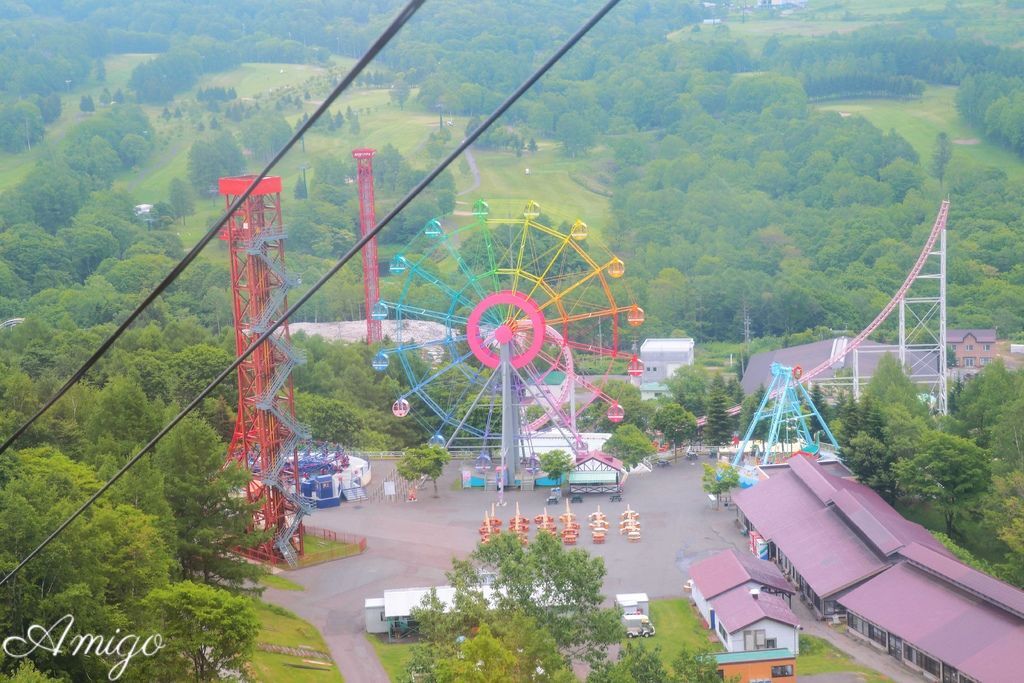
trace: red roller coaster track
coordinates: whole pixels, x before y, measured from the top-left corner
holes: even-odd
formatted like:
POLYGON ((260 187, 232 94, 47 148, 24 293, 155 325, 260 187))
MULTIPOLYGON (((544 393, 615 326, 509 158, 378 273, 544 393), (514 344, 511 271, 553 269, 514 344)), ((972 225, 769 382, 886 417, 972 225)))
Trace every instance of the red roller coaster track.
MULTIPOLYGON (((931 254, 940 235, 946 228, 949 205, 949 200, 943 200, 931 231, 917 259, 900 288, 870 324, 854 337, 835 354, 810 370, 803 373, 800 382, 807 383, 840 361, 853 351, 881 326, 905 296, 931 254)), ((728 410, 728 415, 736 415, 740 413, 741 405, 735 405, 728 410)), ((707 417, 703 416, 697 419, 698 426, 706 425, 707 417)))

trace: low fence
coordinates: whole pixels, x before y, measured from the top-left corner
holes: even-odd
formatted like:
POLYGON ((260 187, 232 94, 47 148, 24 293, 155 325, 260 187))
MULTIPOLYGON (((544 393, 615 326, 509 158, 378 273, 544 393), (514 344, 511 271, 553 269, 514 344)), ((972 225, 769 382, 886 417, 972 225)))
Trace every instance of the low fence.
MULTIPOLYGON (((391 460, 398 459, 404 456, 404 451, 345 451, 346 454, 352 456, 364 459, 369 461, 376 460, 391 460)), ((449 451, 453 460, 473 460, 479 455, 478 451, 474 451, 469 449, 449 451)))
MULTIPOLYGON (((341 558, 354 556, 364 553, 367 547, 367 541, 365 537, 311 526, 303 525, 303 534, 305 538, 310 536, 328 541, 345 545, 328 548, 320 551, 304 553, 299 559, 297 569, 341 558)), ((239 549, 238 552, 247 558, 276 567, 290 568, 287 562, 275 553, 253 548, 248 549, 239 549)))

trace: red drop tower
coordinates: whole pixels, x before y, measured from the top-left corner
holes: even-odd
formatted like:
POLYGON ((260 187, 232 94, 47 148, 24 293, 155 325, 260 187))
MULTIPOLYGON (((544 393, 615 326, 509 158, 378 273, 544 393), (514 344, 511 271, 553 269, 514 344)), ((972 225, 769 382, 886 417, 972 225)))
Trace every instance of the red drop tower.
MULTIPOLYGON (((302 553, 302 518, 311 512, 309 504, 299 496, 297 449, 299 442, 310 437, 308 429, 296 420, 291 370, 306 360, 291 344, 287 323, 252 353, 238 368, 239 413, 227 457, 228 463, 237 462, 253 474, 246 491, 249 501, 257 505, 251 527, 254 532, 266 532, 270 537, 255 549, 254 556, 274 563, 282 559, 292 565, 302 553)), ((228 243, 237 355, 241 354, 287 310, 287 291, 298 284, 298 278, 287 274, 284 259, 284 238, 280 196, 282 184, 280 177, 265 177, 254 191, 229 218, 220 237, 228 243)), ((220 178, 219 189, 229 207, 253 180, 253 176, 220 178)))
MULTIPOLYGON (((374 318, 375 307, 379 300, 379 280, 376 238, 372 238, 362 249, 362 260, 364 276, 364 297, 367 326, 367 344, 372 345, 382 340, 381 318, 374 318)), ((377 150, 368 148, 353 149, 352 155, 357 161, 357 176, 360 210, 360 235, 364 236, 376 226, 372 159, 377 150)))

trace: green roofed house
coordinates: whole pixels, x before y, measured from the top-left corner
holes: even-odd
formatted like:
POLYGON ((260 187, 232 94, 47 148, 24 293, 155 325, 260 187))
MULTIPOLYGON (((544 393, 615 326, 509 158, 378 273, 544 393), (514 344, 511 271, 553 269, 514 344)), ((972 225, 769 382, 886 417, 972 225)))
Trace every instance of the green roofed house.
POLYGON ((796 680, 796 658, 790 650, 785 648, 732 652, 714 654, 720 675, 727 681, 738 676, 738 683, 767 682, 791 682, 796 680))
POLYGON ((568 476, 570 494, 596 493, 601 494, 621 493, 621 489, 626 477, 622 461, 598 451, 592 451, 587 454, 578 458, 575 466, 568 476))

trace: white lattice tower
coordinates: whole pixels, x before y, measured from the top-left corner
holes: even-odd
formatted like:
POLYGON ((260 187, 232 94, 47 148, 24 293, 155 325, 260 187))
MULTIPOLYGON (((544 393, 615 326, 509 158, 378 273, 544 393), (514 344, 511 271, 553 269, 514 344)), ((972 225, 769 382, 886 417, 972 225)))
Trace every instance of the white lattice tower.
MULTIPOLYGON (((937 244, 927 252, 926 258, 910 286, 899 301, 899 359, 910 379, 915 383, 927 389, 934 401, 933 410, 944 415, 948 413, 947 397, 946 322, 946 221, 942 220, 937 244)), ((943 202, 943 209, 947 208, 949 203, 943 202)))

